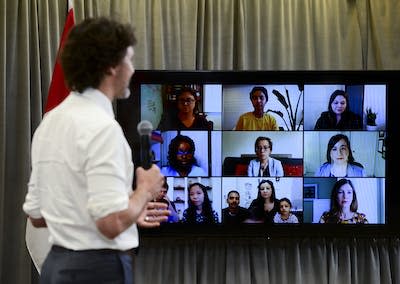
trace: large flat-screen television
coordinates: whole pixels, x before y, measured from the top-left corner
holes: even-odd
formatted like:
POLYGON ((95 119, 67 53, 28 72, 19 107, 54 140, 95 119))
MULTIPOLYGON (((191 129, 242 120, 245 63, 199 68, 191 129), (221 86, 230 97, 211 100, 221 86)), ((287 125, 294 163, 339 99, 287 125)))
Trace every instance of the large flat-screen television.
POLYGON ((397 131, 396 96, 400 95, 399 71, 162 71, 138 70, 132 78, 130 98, 117 101, 117 117, 132 148, 135 166, 141 165, 139 153, 140 143, 137 126, 140 121, 146 120, 152 123, 151 154, 153 162, 159 166, 166 178, 165 199, 172 203, 174 215, 157 230, 145 231, 145 234, 186 234, 279 235, 362 235, 398 233, 400 221, 399 183, 395 173, 400 154, 393 138, 397 131))

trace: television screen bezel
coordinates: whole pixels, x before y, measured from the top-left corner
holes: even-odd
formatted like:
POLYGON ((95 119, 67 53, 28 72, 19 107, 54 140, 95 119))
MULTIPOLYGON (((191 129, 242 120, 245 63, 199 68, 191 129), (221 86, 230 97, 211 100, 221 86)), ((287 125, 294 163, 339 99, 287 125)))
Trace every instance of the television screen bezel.
MULTIPOLYGON (((116 118, 123 129, 129 144, 134 149, 139 149, 140 145, 136 128, 137 124, 140 120, 140 84, 252 84, 339 84, 387 84, 386 111, 386 162, 385 197, 386 224, 345 225, 341 224, 311 224, 307 223, 295 224, 274 224, 270 225, 258 224, 242 224, 238 226, 228 226, 223 224, 207 225, 165 224, 156 229, 140 229, 145 236, 199 236, 237 236, 241 237, 258 236, 264 237, 285 236, 289 237, 312 236, 322 236, 326 237, 335 236, 387 236, 400 234, 400 212, 395 207, 400 204, 399 183, 394 174, 396 161, 399 157, 399 150, 395 146, 395 106, 395 96, 400 94, 400 71, 394 70, 325 70, 321 71, 309 70, 279 71, 196 71, 174 70, 136 70, 130 83, 131 95, 128 99, 116 101, 116 118), (396 190, 389 190, 389 183, 391 188, 396 190)), ((139 163, 139 150, 133 150, 133 159, 136 167, 139 163)))

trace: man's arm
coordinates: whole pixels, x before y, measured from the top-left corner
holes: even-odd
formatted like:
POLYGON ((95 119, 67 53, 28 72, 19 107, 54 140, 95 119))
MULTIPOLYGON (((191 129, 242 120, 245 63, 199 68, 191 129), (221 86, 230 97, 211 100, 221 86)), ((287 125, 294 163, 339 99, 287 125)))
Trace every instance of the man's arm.
POLYGON ((162 188, 164 178, 161 174, 158 167, 153 165, 148 171, 141 168, 136 169, 137 185, 136 189, 130 197, 127 209, 109 214, 108 215, 97 220, 96 225, 100 232, 109 239, 115 238, 134 223, 142 223, 143 226, 150 225, 151 228, 159 225, 161 221, 165 221, 170 212, 167 209, 167 205, 163 203, 153 203, 149 204, 150 201, 155 199, 159 194, 162 188))
POLYGON ((47 227, 47 226, 46 222, 44 218, 33 218, 29 216, 30 217, 28 217, 34 227, 39 228, 43 227, 47 227))

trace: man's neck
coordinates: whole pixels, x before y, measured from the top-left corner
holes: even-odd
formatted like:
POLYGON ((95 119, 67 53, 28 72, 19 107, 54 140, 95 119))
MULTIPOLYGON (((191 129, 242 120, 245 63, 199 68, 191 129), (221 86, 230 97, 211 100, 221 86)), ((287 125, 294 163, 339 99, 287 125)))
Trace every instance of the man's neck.
POLYGON ((100 91, 112 102, 114 101, 115 97, 115 93, 113 88, 111 82, 109 82, 110 79, 106 76, 100 83, 98 87, 96 88, 100 91))
POLYGON ((229 212, 232 214, 237 214, 239 207, 231 208, 229 206, 229 212))

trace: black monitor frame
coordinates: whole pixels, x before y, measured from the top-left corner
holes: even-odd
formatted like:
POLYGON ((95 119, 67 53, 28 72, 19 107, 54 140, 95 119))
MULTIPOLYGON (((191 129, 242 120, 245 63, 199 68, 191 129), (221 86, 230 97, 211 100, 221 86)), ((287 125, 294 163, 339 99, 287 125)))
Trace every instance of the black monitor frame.
MULTIPOLYGON (((134 150, 140 147, 136 126, 140 119, 140 84, 147 84, 278 84, 387 84, 386 147, 386 184, 385 188, 386 212, 386 224, 350 225, 304 224, 290 224, 286 225, 280 224, 269 225, 253 224, 243 224, 239 226, 229 227, 222 224, 194 226, 182 224, 166 224, 157 229, 143 230, 144 234, 150 236, 168 235, 179 236, 237 236, 241 237, 256 236, 268 237, 279 236, 323 236, 327 237, 334 236, 362 236, 369 237, 373 235, 377 236, 400 235, 400 213, 399 209, 400 199, 399 181, 396 177, 395 171, 397 168, 395 164, 400 157, 398 148, 395 144, 395 138, 397 121, 396 112, 396 96, 400 95, 400 71, 351 71, 345 70, 325 71, 189 71, 146 70, 137 70, 132 79, 130 88, 132 93, 129 99, 123 100, 118 100, 116 106, 117 112, 116 116, 124 131, 128 141, 134 150)), ((139 162, 138 151, 133 151, 133 159, 136 166, 139 162)))

